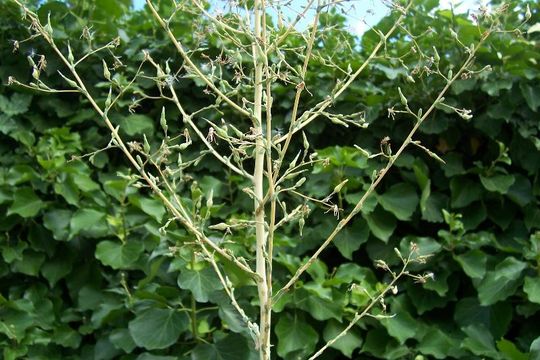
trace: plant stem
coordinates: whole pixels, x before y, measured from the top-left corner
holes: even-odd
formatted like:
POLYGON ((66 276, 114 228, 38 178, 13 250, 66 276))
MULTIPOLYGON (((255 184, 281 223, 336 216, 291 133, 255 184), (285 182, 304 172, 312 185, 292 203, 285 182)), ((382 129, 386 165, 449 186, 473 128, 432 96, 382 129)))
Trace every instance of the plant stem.
POLYGON ((253 177, 255 199, 254 202, 256 237, 256 272, 260 278, 257 284, 260 307, 260 316, 259 327, 260 331, 259 344, 259 352, 261 360, 270 360, 270 314, 271 308, 268 303, 268 285, 266 279, 266 263, 267 259, 266 248, 267 236, 265 222, 265 211, 264 206, 259 206, 264 197, 264 177, 265 145, 263 137, 262 116, 263 72, 264 60, 260 48, 256 42, 261 38, 262 31, 261 26, 262 17, 265 16, 262 6, 261 0, 256 0, 254 6, 254 28, 255 38, 253 41, 252 47, 255 70, 254 89, 254 103, 253 126, 256 130, 257 137, 255 148, 255 165, 253 177))

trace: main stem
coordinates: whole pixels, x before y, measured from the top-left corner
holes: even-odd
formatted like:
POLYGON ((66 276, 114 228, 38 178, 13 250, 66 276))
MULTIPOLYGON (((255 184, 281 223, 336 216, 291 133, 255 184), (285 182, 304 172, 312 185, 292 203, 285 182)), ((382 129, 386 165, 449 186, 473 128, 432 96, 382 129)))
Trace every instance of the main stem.
POLYGON ((266 279, 267 254, 266 250, 267 234, 265 226, 265 215, 264 206, 260 206, 264 197, 264 172, 265 146, 263 138, 262 113, 263 78, 264 54, 261 54, 261 47, 255 42, 261 39, 262 30, 261 26, 262 16, 264 16, 264 9, 261 9, 261 0, 256 0, 254 4, 254 29, 255 37, 252 48, 255 70, 253 126, 256 130, 257 137, 255 151, 255 165, 253 177, 255 198, 254 200, 256 236, 256 272, 260 277, 258 284, 258 291, 260 307, 260 318, 259 327, 260 331, 259 346, 260 360, 270 360, 270 317, 271 305, 269 304, 268 287, 266 279))

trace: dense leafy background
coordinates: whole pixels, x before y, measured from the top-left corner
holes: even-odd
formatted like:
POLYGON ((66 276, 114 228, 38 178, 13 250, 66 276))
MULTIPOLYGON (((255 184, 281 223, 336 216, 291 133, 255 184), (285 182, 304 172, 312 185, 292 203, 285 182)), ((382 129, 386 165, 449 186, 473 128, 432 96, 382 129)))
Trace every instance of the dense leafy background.
MULTIPOLYGON (((366 358, 444 358, 540 359, 540 127, 540 85, 538 31, 520 37, 502 33, 490 40, 477 59, 478 66, 492 65, 494 72, 455 83, 446 101, 474 111, 474 117, 467 121, 440 108, 422 127, 418 139, 442 155, 447 164, 443 166, 417 149, 408 150, 357 218, 293 290, 277 304, 273 330, 276 356, 287 359, 303 358, 343 328, 349 318, 368 301, 362 290, 348 291, 352 282, 374 292, 386 279, 372 264, 378 258, 397 265, 393 247, 406 249, 411 241, 419 244, 423 252, 434 254, 431 262, 415 271, 433 271, 436 279, 420 286, 412 281, 401 283, 398 294, 388 299, 389 311, 397 315, 381 322, 366 318, 324 355, 326 359, 357 358, 360 350, 366 358)), ((4 359, 243 359, 255 358, 250 337, 220 287, 211 269, 191 254, 191 240, 181 228, 169 227, 166 236, 158 230, 167 218, 166 210, 147 191, 135 189, 127 178, 117 175, 130 173, 121 154, 113 149, 79 161, 70 158, 106 147, 110 134, 80 96, 45 96, 18 88, 0 87, 0 345, 4 359), (180 247, 175 257, 170 255, 171 244, 180 247)), ((399 103, 396 87, 401 86, 414 108, 427 106, 442 84, 433 78, 415 75, 415 84, 406 81, 407 70, 398 62, 379 60, 334 107, 352 112, 366 109, 371 127, 361 131, 343 131, 322 120, 307 128, 310 141, 331 163, 326 167, 316 167, 304 190, 319 197, 350 176, 340 204, 347 212, 363 192, 378 161, 367 161, 351 146, 356 143, 376 152, 384 135, 398 145, 412 124, 406 117, 387 118, 387 109, 399 103)), ((98 43, 120 36, 122 43, 118 51, 128 73, 137 66, 147 48, 155 59, 179 59, 147 13, 129 11, 129 1, 94 1, 52 2, 42 4, 39 13, 44 19, 50 11, 58 42, 71 38, 74 51, 84 50, 76 44, 86 20, 90 21, 98 43)), ((437 1, 420 1, 406 25, 417 34, 430 27, 434 30, 418 41, 424 50, 436 44, 446 67, 458 66, 464 52, 446 32, 451 27, 470 43, 479 35, 469 18, 433 9, 437 1)), ((26 57, 31 51, 48 56, 47 81, 60 84, 56 71, 61 66, 42 42, 26 43, 14 54, 8 41, 27 37, 27 29, 14 5, 3 0, 0 4, 0 79, 5 85, 9 76, 30 81, 26 57)), ((221 169, 209 156, 192 171, 183 195, 197 200, 213 188, 216 217, 249 217, 250 200, 239 189, 246 185, 221 169)), ((301 238, 296 227, 287 228, 276 240, 276 280, 281 283, 335 225, 336 220, 315 207, 301 238)), ((368 32, 352 55, 342 43, 353 42, 338 14, 327 14, 322 21, 339 25, 321 39, 320 46, 345 66, 359 64, 378 36, 368 32)), ((116 118, 128 138, 141 139, 143 132, 153 144, 162 137, 157 121, 162 103, 143 102, 136 115, 127 115, 128 98, 116 118)), ((189 47, 205 39, 204 25, 183 13, 173 28, 189 47)), ((91 57, 81 70, 98 99, 106 98, 99 57, 91 57)), ((177 85, 193 110, 212 101, 196 81, 181 79, 177 85)), ((256 290, 238 274, 230 274, 249 316, 256 317, 256 290)), ((313 71, 305 82, 316 98, 326 96, 336 73, 313 71)), ((275 87, 276 119, 284 122, 291 105, 293 87, 275 87)), ((509 27, 519 23, 525 2, 513 2, 507 20, 509 27)), ((253 234, 237 232, 230 240, 252 251, 253 234)), ((399 35, 392 40, 391 55, 404 54, 407 38, 399 35)), ((222 44, 211 36, 205 44, 210 54, 218 54, 222 44)), ((539 22, 538 5, 529 2, 534 16, 524 30, 539 22)), ((404 64, 414 69, 415 58, 404 57, 404 64)), ((182 127, 170 120, 171 131, 182 131, 182 127)), ((291 46, 301 42, 301 37, 290 37, 291 46)), ((379 24, 384 28, 393 22, 390 17, 379 24)), ((151 83, 138 85, 152 91, 151 83)))

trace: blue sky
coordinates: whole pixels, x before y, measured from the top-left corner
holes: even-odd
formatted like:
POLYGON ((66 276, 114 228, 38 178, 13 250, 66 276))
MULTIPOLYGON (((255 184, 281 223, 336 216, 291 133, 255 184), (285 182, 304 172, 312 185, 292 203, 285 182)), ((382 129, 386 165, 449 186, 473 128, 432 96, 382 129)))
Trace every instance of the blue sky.
MULTIPOLYGON (((382 0, 353 0, 345 9, 351 31, 360 34, 364 33, 369 27, 374 25, 383 17, 388 13, 388 8, 382 0)), ((471 9, 477 9, 480 2, 485 2, 482 0, 440 0, 441 8, 449 8, 453 5, 456 12, 465 12, 471 9)), ((295 18, 295 9, 300 9, 307 0, 293 0, 290 8, 283 11, 286 17, 295 18)), ((145 0, 133 0, 134 8, 139 9, 144 8, 145 0)), ((219 5, 219 3, 228 3, 225 1, 216 0, 215 3, 219 5)), ((299 24, 300 29, 306 24, 299 24)))

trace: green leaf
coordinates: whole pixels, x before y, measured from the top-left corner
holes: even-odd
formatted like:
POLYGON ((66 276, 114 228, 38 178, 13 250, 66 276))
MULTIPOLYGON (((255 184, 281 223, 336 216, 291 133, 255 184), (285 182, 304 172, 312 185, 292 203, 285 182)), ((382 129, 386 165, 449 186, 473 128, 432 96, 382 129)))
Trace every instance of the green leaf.
POLYGON ((58 257, 48 261, 42 266, 41 271, 42 275, 47 279, 51 287, 54 287, 56 283, 70 273, 72 269, 72 264, 69 258, 58 257))
POLYGON ((481 198, 482 194, 482 190, 478 184, 467 178, 463 177, 455 177, 450 180, 451 200, 451 204, 453 208, 460 208, 464 207, 481 198))
POLYGON ((124 351, 127 353, 131 353, 135 349, 136 345, 128 329, 114 329, 109 336, 110 341, 115 347, 124 351))
POLYGON ((129 322, 128 328, 133 339, 137 346, 150 350, 157 349, 164 349, 176 343, 181 333, 187 330, 189 326, 189 321, 188 317, 185 313, 179 312, 173 309, 168 309, 150 308, 136 315, 135 319, 129 322))
POLYGON ((518 349, 514 343, 510 341, 503 338, 497 342, 497 346, 498 350, 502 353, 505 358, 509 360, 526 360, 530 359, 528 355, 518 350, 518 349))
POLYGON ((523 96, 526 102, 530 109, 536 112, 537 110, 540 105, 540 87, 531 85, 528 85, 521 81, 520 85, 520 89, 523 96))
POLYGON ((230 334, 213 344, 200 344, 194 348, 191 356, 191 360, 248 360, 254 357, 254 351, 250 348, 246 338, 237 334, 230 334))
POLYGON ((369 237, 369 228, 366 221, 361 218, 357 218, 350 227, 347 227, 340 232, 336 237, 334 241, 335 246, 336 246, 341 254, 347 259, 352 260, 352 255, 355 251, 359 249, 361 245, 367 241, 369 237))
POLYGON ((481 356, 486 356, 490 358, 495 359, 499 358, 498 352, 495 347, 493 337, 487 328, 485 328, 481 323, 476 325, 470 325, 462 329, 468 336, 463 342, 462 345, 465 348, 469 350, 476 355, 481 356))
POLYGON ((540 304, 540 278, 538 277, 532 277, 528 276, 526 277, 525 277, 523 289, 526 294, 529 301, 540 304))
POLYGON ((323 298, 314 291, 303 289, 299 289, 294 297, 295 304, 298 308, 306 311, 314 318, 320 321, 328 320, 333 318, 341 322, 342 316, 342 309, 345 304, 343 300, 341 301, 334 298, 328 299, 323 298))
POLYGON ((145 115, 139 114, 133 114, 126 117, 122 117, 119 121, 120 129, 124 131, 128 136, 141 135, 144 133, 153 133, 154 129, 153 122, 151 118, 145 115))
POLYGON ((485 253, 480 250, 476 249, 475 250, 471 250, 464 254, 458 255, 454 255, 454 259, 461 265, 465 273, 471 278, 475 279, 479 279, 483 278, 486 271, 486 267, 487 257, 485 253))
MULTIPOLYGON (((444 194, 438 193, 430 193, 425 202, 421 209, 422 213, 422 219, 431 222, 443 222, 442 210, 448 207, 448 198, 444 194)), ((426 189, 430 189, 427 186, 426 189)), ((424 195, 424 192, 421 194, 424 195)))
POLYGON ((383 194, 377 197, 379 202, 384 209, 394 214, 397 219, 404 221, 409 220, 418 205, 419 198, 414 187, 407 183, 401 183, 392 186, 383 194))
POLYGON ((100 189, 99 185, 90 178, 91 177, 86 174, 80 173, 71 174, 74 183, 81 191, 85 192, 89 192, 100 189))
POLYGON ((477 298, 470 297, 459 300, 455 306, 454 319, 457 324, 462 327, 481 324, 490 330, 494 337, 495 338, 499 338, 506 333, 512 320, 513 310, 513 306, 506 302, 502 302, 489 306, 481 306, 477 298))
POLYGON ((506 194, 514 182, 516 178, 512 175, 496 175, 489 177, 485 177, 480 174, 480 180, 485 189, 492 192, 497 192, 502 194, 506 194))
POLYGON ((72 215, 71 211, 63 209, 53 209, 45 213, 43 217, 43 223, 45 227, 52 232, 55 240, 63 241, 68 239, 69 233, 69 228, 71 216, 72 215))
POLYGON ((23 254, 23 258, 14 262, 13 265, 13 271, 18 272, 31 276, 37 276, 41 267, 45 260, 45 254, 36 252, 32 250, 26 250, 23 254))
MULTIPOLYGON (((354 328, 349 330, 346 334, 333 343, 330 347, 338 350, 342 352, 346 357, 351 358, 353 351, 361 346, 363 341, 358 331, 354 328)), ((325 327, 323 331, 323 339, 327 342, 333 339, 345 329, 345 325, 333 320, 327 322, 325 327)))
POLYGON ((56 327, 52 338, 52 342, 65 347, 69 347, 74 349, 78 348, 80 344, 82 339, 79 333, 68 326, 56 327))
POLYGON ((188 269, 182 270, 176 281, 181 289, 190 290, 197 301, 204 303, 208 302, 210 294, 214 291, 222 289, 223 286, 212 268, 205 268, 199 271, 188 269))
POLYGON ((407 339, 414 338, 419 330, 420 330, 423 324, 413 318, 406 307, 404 294, 396 298, 392 298, 391 305, 391 310, 392 312, 391 317, 382 319, 380 321, 382 325, 386 328, 389 334, 397 340, 400 344, 404 344, 407 339))
POLYGON ((151 216, 160 224, 166 212, 162 202, 156 199, 146 198, 140 198, 139 205, 142 211, 151 216))
POLYGON ((478 292, 478 297, 482 305, 490 305, 505 299, 514 294, 520 284, 519 278, 522 272, 526 267, 526 263, 520 261, 512 257, 508 257, 496 266, 495 270, 489 271, 479 284, 477 288, 478 292))
POLYGON ((121 269, 129 269, 137 261, 139 257, 144 251, 144 247, 142 243, 137 241, 129 241, 124 244, 106 240, 99 243, 96 248, 95 254, 96 258, 102 262, 103 264, 111 267, 116 270, 121 269))
POLYGON ((422 354, 431 355, 437 359, 445 359, 449 356, 459 358, 463 355, 463 351, 460 348, 461 339, 453 337, 447 332, 442 330, 438 327, 431 327, 426 330, 424 335, 419 342, 418 349, 422 354))
POLYGON ((275 332, 278 340, 277 345, 277 352, 279 356, 284 357, 291 353, 295 352, 295 356, 299 358, 303 358, 310 354, 314 351, 319 338, 319 334, 297 314, 293 315, 287 314, 283 314, 279 319, 275 328, 275 332))
POLYGON ((530 350, 530 359, 532 360, 536 360, 540 359, 540 337, 538 337, 531 343, 530 347, 529 352, 530 350))
POLYGON ((78 234, 82 230, 87 230, 103 221, 105 217, 105 213, 98 210, 92 209, 79 209, 72 217, 70 221, 70 235, 73 236, 78 234))
POLYGON ((508 190, 507 195, 512 201, 522 208, 529 204, 534 198, 532 190, 531 182, 525 177, 521 175, 515 175, 515 181, 512 185, 508 190))
POLYGON ((369 227, 374 236, 387 243, 389 239, 393 233, 397 225, 395 217, 390 213, 386 211, 379 207, 375 207, 377 208, 370 214, 365 214, 363 215, 368 224, 369 227))
POLYGON ((181 359, 184 360, 188 360, 185 357, 179 358, 176 356, 170 356, 156 355, 149 353, 145 352, 147 353, 143 353, 138 356, 137 356, 136 360, 177 360, 181 359))
POLYGON ((16 190, 13 196, 13 201, 12 205, 8 208, 7 215, 17 214, 25 218, 32 217, 36 216, 39 212, 44 206, 43 201, 34 193, 33 189, 28 187, 24 187, 16 190))
POLYGON ((13 94, 10 100, 6 97, 0 94, 0 111, 7 115, 12 116, 22 114, 28 111, 32 98, 32 94, 17 93, 19 92, 13 94))

